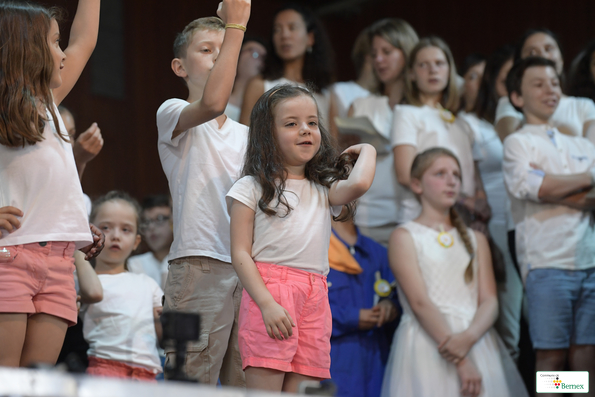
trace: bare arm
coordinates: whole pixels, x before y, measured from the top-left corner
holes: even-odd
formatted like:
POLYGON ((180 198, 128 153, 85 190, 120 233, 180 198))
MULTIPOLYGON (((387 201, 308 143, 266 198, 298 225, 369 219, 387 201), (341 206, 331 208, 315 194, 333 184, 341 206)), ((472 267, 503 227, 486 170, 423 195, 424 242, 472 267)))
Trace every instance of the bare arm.
POLYGON ((558 200, 550 201, 544 200, 544 202, 548 202, 554 204, 564 205, 577 210, 595 210, 595 201, 592 197, 588 197, 590 191, 583 191, 581 192, 572 194, 568 196, 558 200))
POLYGON ((80 76, 94 49, 97 41, 99 27, 100 5, 100 0, 79 0, 77 10, 72 24, 68 46, 64 51, 66 58, 64 62, 64 67, 61 73, 62 83, 59 87, 53 90, 54 104, 59 105, 72 89, 80 76))
POLYGON ((390 266, 410 305, 416 317, 424 329, 438 345, 450 336, 451 331, 443 315, 430 299, 419 267, 413 239, 409 232, 402 228, 397 228, 390 237, 388 251, 390 266))
POLYGON ((403 186, 409 188, 410 184, 410 178, 411 168, 414 159, 417 153, 417 149, 413 146, 407 145, 398 145, 393 148, 395 169, 398 182, 403 186))
POLYGON ((89 304, 100 302, 103 298, 103 289, 100 281, 95 271, 89 262, 85 260, 85 254, 80 251, 75 251, 74 255, 77 274, 79 285, 79 293, 81 297, 81 302, 89 304))
POLYGON ((231 209, 231 252, 232 264, 243 286, 261 310, 267 333, 272 338, 283 339, 292 335, 292 328, 295 324, 286 309, 281 306, 276 302, 266 286, 252 258, 251 253, 252 248, 255 212, 250 208, 234 199, 231 209))
MULTIPOLYGON (((201 98, 194 98, 198 89, 190 89, 190 98, 191 104, 185 107, 180 114, 177 124, 172 134, 172 139, 189 129, 213 119, 223 114, 231 95, 236 74, 239 54, 245 33, 237 28, 226 29, 224 39, 214 65, 209 74, 201 98)), ((250 14, 250 0, 224 0, 222 8, 217 11, 224 23, 238 24, 246 27, 250 14)), ((172 62, 172 68, 177 75, 181 77, 187 76, 180 60, 176 58, 172 62)))
POLYGON ((338 115, 337 102, 336 95, 334 91, 332 91, 330 96, 329 113, 329 119, 328 117, 329 125, 329 129, 331 134, 334 138, 338 140, 339 136, 339 132, 335 122, 335 119, 338 115))
POLYGON ((495 126, 495 129, 499 136, 502 142, 509 135, 516 131, 520 128, 521 122, 520 120, 514 117, 504 117, 497 122, 495 126))
POLYGON ((163 338, 163 328, 160 319, 160 317, 163 311, 163 307, 162 306, 153 307, 154 326, 156 331, 157 339, 161 347, 162 336, 163 338))
POLYGON ((371 186, 375 175, 376 159, 376 150, 372 145, 366 144, 353 145, 344 151, 358 157, 354 167, 349 175, 348 179, 335 182, 329 191, 329 202, 333 205, 344 205, 362 196, 371 186))
POLYGON ((250 80, 246 88, 242 105, 241 113, 240 118, 240 123, 249 126, 251 113, 254 106, 258 100, 264 93, 264 79, 260 76, 256 76, 250 80))

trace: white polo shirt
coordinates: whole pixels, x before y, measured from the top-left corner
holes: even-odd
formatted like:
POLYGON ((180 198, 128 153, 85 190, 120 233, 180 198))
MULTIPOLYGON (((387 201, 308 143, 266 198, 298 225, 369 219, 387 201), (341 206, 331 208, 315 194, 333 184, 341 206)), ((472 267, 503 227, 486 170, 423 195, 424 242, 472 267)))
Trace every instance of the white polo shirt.
POLYGON ((504 152, 503 167, 506 186, 511 199, 511 209, 516 228, 516 248, 523 281, 531 269, 540 268, 553 268, 575 270, 590 268, 595 266, 595 235, 593 227, 589 226, 589 212, 573 209, 563 205, 543 203, 539 201, 538 194, 545 174, 568 175, 586 172, 595 167, 595 145, 581 137, 573 137, 560 133, 557 129, 547 125, 525 125, 522 129, 507 137, 504 142, 504 152), (544 171, 538 170, 531 167, 529 163, 534 163, 544 171))

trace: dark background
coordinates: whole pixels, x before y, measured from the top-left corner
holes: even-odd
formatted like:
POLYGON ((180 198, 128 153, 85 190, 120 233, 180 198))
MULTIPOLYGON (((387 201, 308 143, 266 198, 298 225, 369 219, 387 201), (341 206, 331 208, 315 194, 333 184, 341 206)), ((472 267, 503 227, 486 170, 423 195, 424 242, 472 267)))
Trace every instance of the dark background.
MULTIPOLYGON (((82 132, 93 122, 98 122, 105 140, 103 151, 87 167, 83 180, 83 190, 93 198, 113 189, 122 189, 139 198, 147 194, 168 192, 167 182, 160 165, 157 149, 156 111, 162 102, 171 97, 187 98, 187 92, 183 84, 171 71, 172 46, 175 35, 194 18, 215 15, 218 0, 103 0, 100 33, 96 51, 76 86, 63 103, 73 111, 77 122, 77 131, 82 132)), ((381 18, 394 17, 405 19, 416 29, 420 37, 432 34, 440 35, 450 46, 458 64, 471 52, 488 54, 504 43, 514 43, 524 30, 531 27, 546 27, 560 35, 566 67, 589 40, 595 37, 595 0, 500 0, 469 1, 419 0, 404 1, 388 0, 368 0, 316 1, 303 1, 318 12, 327 29, 336 54, 338 81, 353 79, 354 73, 349 56, 353 41, 362 28, 381 18)), ((268 38, 274 11, 284 2, 275 0, 252 0, 252 13, 247 32, 268 38)), ((67 9, 67 19, 61 26, 65 47, 71 21, 75 13, 77 0, 55 0, 55 4, 67 9)))

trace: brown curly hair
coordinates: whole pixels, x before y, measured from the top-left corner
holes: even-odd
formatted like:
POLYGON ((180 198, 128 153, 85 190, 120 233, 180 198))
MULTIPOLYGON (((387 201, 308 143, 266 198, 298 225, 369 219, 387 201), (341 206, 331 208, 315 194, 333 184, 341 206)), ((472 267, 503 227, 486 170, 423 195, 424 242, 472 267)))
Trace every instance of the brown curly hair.
MULTIPOLYGON (((259 200, 258 206, 266 215, 286 217, 292 209, 284 196, 287 174, 284 165, 284 160, 275 135, 274 117, 276 107, 283 101, 301 96, 307 96, 316 102, 310 89, 288 84, 283 84, 274 87, 262 95, 255 105, 251 113, 248 143, 243 169, 242 176, 253 176, 262 188, 262 196, 259 200), (278 214, 277 207, 284 206, 286 211, 282 211, 283 215, 278 214)), ((329 189, 335 181, 347 179, 354 162, 348 154, 339 155, 336 144, 328 131, 319 123, 321 142, 319 150, 313 158, 305 165, 305 178, 329 189)), ((347 210, 341 215, 334 220, 343 221, 353 218, 355 211, 355 202, 346 205, 347 210)), ((318 110, 318 120, 322 119, 318 110)))

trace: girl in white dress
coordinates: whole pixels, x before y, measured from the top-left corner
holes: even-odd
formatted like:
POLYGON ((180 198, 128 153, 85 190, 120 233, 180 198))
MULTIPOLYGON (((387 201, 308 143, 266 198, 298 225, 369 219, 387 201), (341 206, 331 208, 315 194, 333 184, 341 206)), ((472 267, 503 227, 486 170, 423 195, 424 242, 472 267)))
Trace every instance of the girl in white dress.
POLYGON ((432 148, 416 156, 411 169, 411 188, 422 204, 421 214, 414 220, 402 225, 392 233, 389 244, 390 265, 398 282, 398 291, 403 310, 403 315, 395 337, 383 383, 382 396, 446 397, 450 396, 515 397, 527 395, 520 376, 492 326, 497 318, 498 308, 496 289, 487 240, 483 235, 466 228, 453 208, 461 189, 461 169, 456 156, 445 148, 432 148))

